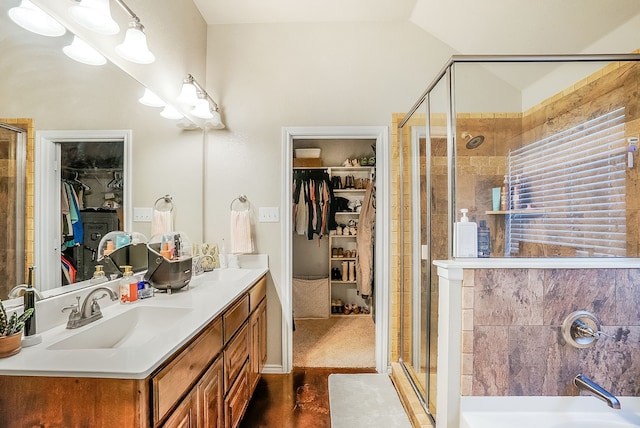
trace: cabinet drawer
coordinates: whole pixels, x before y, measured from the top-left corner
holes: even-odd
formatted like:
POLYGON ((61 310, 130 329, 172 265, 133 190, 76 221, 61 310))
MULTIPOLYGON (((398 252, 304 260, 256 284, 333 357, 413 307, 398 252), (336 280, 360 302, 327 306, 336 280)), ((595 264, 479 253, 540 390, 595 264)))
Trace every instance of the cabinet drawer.
POLYGON ((249 385, 247 364, 244 365, 236 381, 231 388, 225 400, 225 428, 235 428, 239 426, 249 401, 249 385))
POLYGON ((223 346, 222 337, 222 321, 217 319, 196 339, 164 368, 156 375, 152 377, 154 416, 154 424, 163 419, 166 414, 197 380, 214 358, 221 350, 223 346))
POLYGON ((266 276, 263 276, 252 288, 249 293, 250 312, 253 312, 257 308, 259 304, 266 296, 266 276))
POLYGON ((242 327, 240 331, 226 347, 224 351, 224 365, 225 391, 229 391, 228 390, 242 368, 249 355, 249 332, 248 323, 242 327))
POLYGON ((248 317, 249 313, 249 295, 246 294, 228 310, 223 314, 224 328, 224 343, 226 344, 245 321, 248 317))

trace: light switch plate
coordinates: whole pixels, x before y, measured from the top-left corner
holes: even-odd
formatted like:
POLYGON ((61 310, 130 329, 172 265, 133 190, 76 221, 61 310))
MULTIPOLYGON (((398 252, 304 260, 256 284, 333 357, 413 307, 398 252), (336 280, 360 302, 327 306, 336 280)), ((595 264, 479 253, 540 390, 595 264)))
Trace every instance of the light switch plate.
POLYGON ((279 207, 259 207, 259 222, 279 222, 279 207))
POLYGON ((152 221, 153 209, 150 207, 134 207, 133 212, 133 221, 136 222, 150 222, 152 221))

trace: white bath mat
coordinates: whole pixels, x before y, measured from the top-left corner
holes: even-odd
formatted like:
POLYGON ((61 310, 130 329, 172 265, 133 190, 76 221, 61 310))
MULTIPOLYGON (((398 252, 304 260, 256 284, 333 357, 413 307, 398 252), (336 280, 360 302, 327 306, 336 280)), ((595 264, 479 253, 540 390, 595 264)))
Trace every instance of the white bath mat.
POLYGON ((389 376, 382 374, 330 374, 329 379, 329 397, 332 428, 411 428, 411 424, 389 376))

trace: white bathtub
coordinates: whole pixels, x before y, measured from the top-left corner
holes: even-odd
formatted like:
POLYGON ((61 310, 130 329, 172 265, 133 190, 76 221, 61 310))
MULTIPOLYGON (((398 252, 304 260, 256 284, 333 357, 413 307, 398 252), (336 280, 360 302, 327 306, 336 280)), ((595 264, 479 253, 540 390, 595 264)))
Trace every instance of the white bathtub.
POLYGON ((460 427, 465 428, 619 428, 640 427, 640 397, 618 397, 621 404, 621 410, 610 409, 606 403, 592 396, 566 397, 477 397, 462 397, 461 402, 460 427))

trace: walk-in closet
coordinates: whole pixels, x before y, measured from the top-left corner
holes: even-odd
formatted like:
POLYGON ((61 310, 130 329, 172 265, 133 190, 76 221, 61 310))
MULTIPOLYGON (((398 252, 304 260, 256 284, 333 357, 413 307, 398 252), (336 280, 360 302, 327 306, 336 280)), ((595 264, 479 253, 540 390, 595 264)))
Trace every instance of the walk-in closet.
POLYGON ((301 139, 293 141, 292 230, 293 315, 294 319, 293 350, 293 367, 375 367, 374 287, 376 174, 376 140, 368 138, 331 139, 301 139))
POLYGON ((62 286, 92 278, 97 262, 97 250, 102 237, 111 231, 120 230, 123 223, 123 189, 124 185, 123 166, 124 151, 122 142, 114 141, 93 141, 89 142, 66 142, 60 143, 59 167, 61 183, 61 266, 62 286))

